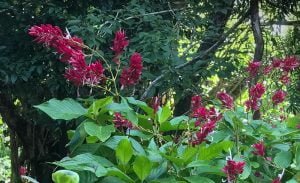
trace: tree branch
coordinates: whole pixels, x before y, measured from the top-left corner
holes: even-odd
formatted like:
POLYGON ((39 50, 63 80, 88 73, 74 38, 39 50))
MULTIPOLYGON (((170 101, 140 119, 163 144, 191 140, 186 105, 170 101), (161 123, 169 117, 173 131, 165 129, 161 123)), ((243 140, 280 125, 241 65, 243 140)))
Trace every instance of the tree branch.
MULTIPOLYGON (((220 47, 224 42, 228 36, 236 30, 239 26, 239 25, 243 23, 245 19, 249 16, 250 12, 250 10, 248 10, 230 29, 225 33, 221 36, 219 40, 209 48, 201 53, 190 61, 186 61, 186 62, 177 66, 175 66, 174 70, 179 70, 191 65, 196 64, 194 63, 199 63, 201 67, 202 64, 206 64, 207 61, 203 60, 202 59, 210 53, 214 51, 220 47)), ((151 89, 158 83, 168 74, 172 71, 165 71, 167 72, 163 73, 159 76, 150 84, 141 97, 141 100, 145 99, 148 95, 151 89)))
POLYGON ((281 20, 279 21, 271 21, 263 23, 262 22, 262 26, 266 26, 277 25, 294 26, 300 26, 300 21, 293 21, 281 20))

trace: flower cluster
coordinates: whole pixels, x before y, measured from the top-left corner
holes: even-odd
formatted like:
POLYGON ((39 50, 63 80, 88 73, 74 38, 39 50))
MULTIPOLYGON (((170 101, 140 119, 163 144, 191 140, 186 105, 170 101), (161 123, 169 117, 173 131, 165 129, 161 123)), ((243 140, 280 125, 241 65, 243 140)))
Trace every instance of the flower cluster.
POLYGON ((286 96, 286 92, 285 92, 281 90, 277 90, 272 97, 272 101, 274 105, 276 105, 283 102, 284 101, 286 96))
POLYGON ((256 150, 252 153, 258 156, 262 156, 262 158, 265 154, 265 146, 263 142, 259 142, 257 143, 252 145, 252 147, 256 150))
POLYGON ((265 67, 265 74, 269 74, 272 70, 279 70, 281 73, 281 75, 279 79, 280 80, 282 84, 286 85, 290 83, 290 73, 296 69, 300 67, 300 62, 298 58, 294 56, 287 56, 286 58, 282 59, 274 58, 271 64, 271 65, 265 67))
POLYGON ((222 103, 225 107, 229 109, 233 109, 234 105, 233 104, 233 97, 228 94, 225 92, 218 92, 216 96, 222 103))
POLYGON ((245 165, 245 162, 237 162, 233 160, 227 160, 227 163, 223 169, 223 172, 227 175, 227 179, 229 183, 230 182, 234 180, 236 180, 237 176, 242 173, 245 165))
POLYGON ((47 24, 43 24, 39 26, 32 26, 29 30, 29 35, 35 37, 35 42, 42 43, 49 47, 53 48, 60 56, 60 61, 68 63, 70 67, 66 70, 65 77, 76 86, 89 85, 94 85, 99 83, 103 78, 104 69, 100 61, 96 61, 88 66, 85 61, 85 56, 83 50, 84 45, 82 40, 77 37, 73 37, 68 34, 64 34, 59 27, 47 24))
POLYGON ((130 57, 130 61, 129 68, 124 68, 122 71, 120 78, 121 88, 122 88, 133 85, 137 84, 137 83, 140 79, 140 77, 142 73, 142 69, 143 67, 142 62, 142 58, 140 54, 138 53, 132 53, 134 54, 130 57))
POLYGON ((249 63, 247 68, 246 69, 249 73, 250 77, 254 77, 258 74, 260 66, 261 66, 261 62, 259 61, 253 60, 253 61, 249 63))
POLYGON ((265 92, 265 88, 263 84, 261 83, 257 83, 257 84, 251 87, 249 93, 250 97, 249 100, 246 101, 245 104, 247 108, 247 112, 248 110, 252 110, 254 111, 259 109, 259 105, 258 103, 260 99, 264 93, 265 92))
POLYGON ((208 109, 201 104, 201 97, 197 95, 193 96, 191 101, 192 117, 197 118, 195 123, 195 127, 200 127, 199 131, 196 132, 195 137, 192 141, 191 140, 192 145, 197 145, 202 143, 211 132, 215 129, 217 121, 219 121, 222 117, 222 115, 216 111, 214 107, 211 107, 208 109))
POLYGON ((114 112, 114 117, 113 121, 115 125, 115 127, 121 129, 125 128, 132 129, 133 127, 132 123, 128 120, 123 117, 122 117, 121 113, 116 112, 115 114, 114 112))
POLYGON ((127 38, 125 32, 126 31, 120 30, 115 33, 115 37, 113 41, 113 45, 111 49, 115 52, 115 56, 114 56, 113 60, 116 64, 120 64, 120 57, 126 47, 128 46, 129 42, 126 38, 127 38))

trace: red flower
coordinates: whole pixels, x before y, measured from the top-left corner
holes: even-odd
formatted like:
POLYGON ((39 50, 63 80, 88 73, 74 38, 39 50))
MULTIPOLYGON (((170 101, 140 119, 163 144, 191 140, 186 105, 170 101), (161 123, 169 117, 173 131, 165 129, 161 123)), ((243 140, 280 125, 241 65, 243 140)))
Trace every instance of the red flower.
POLYGON ((122 88, 128 86, 134 85, 138 83, 139 80, 142 73, 142 69, 143 67, 142 62, 142 58, 140 54, 139 53, 135 53, 131 56, 130 61, 129 68, 125 68, 123 69, 120 77, 120 81, 122 88))
POLYGON ((300 63, 298 59, 294 56, 288 56, 290 57, 286 57, 283 62, 282 66, 281 66, 284 71, 288 72, 294 70, 300 66, 300 63))
POLYGON ((92 85, 92 86, 97 84, 101 81, 103 77, 104 69, 102 65, 99 61, 97 61, 91 64, 86 68, 84 82, 85 84, 92 85))
POLYGON ((116 112, 115 114, 114 112, 114 117, 113 121, 115 125, 116 128, 127 128, 132 129, 133 126, 131 122, 128 120, 122 117, 121 113, 116 112))
POLYGON ((251 99, 250 99, 245 102, 246 107, 246 111, 250 111, 249 110, 255 111, 259 109, 258 100, 255 98, 251 99))
POLYGON ((209 111, 204 107, 201 107, 197 108, 197 109, 193 111, 193 117, 203 119, 203 120, 207 119, 209 115, 209 111))
POLYGON ((237 162, 233 160, 227 160, 227 163, 223 169, 223 171, 227 176, 228 181, 232 181, 236 179, 238 175, 242 173, 243 171, 244 165, 245 167, 245 162, 237 162))
POLYGON ((263 71, 263 73, 267 75, 268 74, 272 71, 273 67, 272 65, 268 65, 270 66, 266 66, 263 71))
POLYGON ((126 31, 124 31, 120 29, 120 30, 115 33, 115 37, 113 41, 113 45, 111 49, 115 52, 115 56, 113 60, 115 63, 120 64, 119 58, 122 53, 127 46, 128 46, 129 42, 126 38, 127 38, 125 32, 126 31))
POLYGON ((231 96, 225 92, 218 92, 217 95, 217 97, 222 103, 226 108, 231 109, 233 108, 233 100, 232 96, 231 96))
POLYGON ((277 90, 272 97, 272 101, 274 105, 276 105, 283 102, 286 96, 286 92, 285 92, 281 90, 277 90))
POLYGON ((283 61, 281 59, 275 58, 274 58, 272 62, 272 66, 275 68, 280 68, 282 65, 283 61))
POLYGON ((192 141, 192 145, 197 145, 202 143, 209 134, 210 133, 213 131, 216 125, 216 121, 209 121, 203 124, 198 132, 196 132, 196 139, 192 141))
POLYGON ((156 96, 152 98, 151 104, 154 111, 154 115, 158 110, 160 105, 160 98, 157 96, 156 96))
POLYGON ((252 147, 255 148, 255 151, 252 153, 259 156, 264 156, 265 154, 265 147, 263 143, 264 142, 258 142, 260 143, 253 144, 252 147))
POLYGON ((257 84, 251 87, 250 90, 250 96, 253 98, 257 98, 257 99, 261 98, 265 91, 265 88, 262 83, 257 83, 257 84))
POLYGON ((278 79, 280 80, 282 84, 286 85, 290 83, 290 76, 289 78, 288 74, 284 74, 278 79))
POLYGON ((43 24, 39 26, 36 25, 31 27, 28 34, 34 37, 36 42, 45 44, 47 46, 53 46, 53 44, 55 44, 58 39, 62 39, 63 38, 63 34, 60 28, 56 26, 53 26, 49 24, 43 24))
POLYGON ((272 180, 272 183, 281 183, 281 181, 280 177, 275 178, 277 179, 272 180))
POLYGON ((196 95, 192 97, 191 100, 191 110, 193 111, 200 107, 202 105, 201 101, 202 103, 202 99, 201 96, 197 95, 196 95))
POLYGON ((19 175, 21 176, 22 175, 26 175, 27 171, 28 172, 26 167, 22 166, 20 166, 19 169, 19 175))
POLYGON ((250 76, 253 77, 258 74, 260 65, 262 64, 258 61, 253 60, 253 61, 249 63, 247 68, 246 69, 249 73, 250 76))

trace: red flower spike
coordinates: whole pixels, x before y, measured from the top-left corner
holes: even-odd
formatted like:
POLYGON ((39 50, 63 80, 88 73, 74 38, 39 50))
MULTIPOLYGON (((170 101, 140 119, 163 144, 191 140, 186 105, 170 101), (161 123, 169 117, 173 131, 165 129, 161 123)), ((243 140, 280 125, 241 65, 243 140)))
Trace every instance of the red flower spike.
POLYGON ((57 39, 61 39, 63 36, 63 34, 60 28, 56 26, 53 26, 49 24, 43 24, 39 26, 36 25, 31 27, 29 30, 28 34, 34 37, 36 42, 45 44, 47 46, 53 46, 57 40, 57 39))
POLYGON ((251 87, 250 90, 250 94, 251 98, 255 98, 260 99, 264 93, 265 92, 265 88, 262 83, 257 83, 257 84, 251 87))
POLYGON ((283 61, 281 59, 275 58, 274 58, 272 62, 272 66, 275 68, 280 68, 282 65, 283 61))
POLYGON ((273 66, 271 65, 267 66, 266 66, 263 71, 264 74, 266 75, 272 72, 273 68, 273 66))
POLYGON ((281 90, 277 90, 272 97, 272 101, 274 105, 276 105, 283 102, 284 101, 286 96, 286 92, 285 92, 281 90))
POLYGON ((249 73, 250 76, 253 77, 257 75, 259 71, 260 65, 261 67, 261 62, 253 60, 253 61, 249 63, 247 68, 246 69, 249 73))
POLYGON ((193 112, 193 117, 198 118, 205 120, 209 117, 209 111, 204 107, 200 107, 198 108, 194 111, 193 112))
POLYGON ((250 99, 245 102, 246 107, 246 111, 250 111, 249 110, 255 111, 259 109, 258 100, 255 98, 251 99, 250 99))
POLYGON ((281 180, 278 176, 276 179, 272 180, 272 183, 281 183, 281 180))
POLYGON ((194 111, 202 105, 202 100, 201 96, 197 95, 196 95, 192 97, 191 100, 191 110, 194 111))
POLYGON ((217 94, 217 98, 221 101, 224 106, 229 109, 233 109, 234 105, 233 107, 233 97, 228 94, 225 92, 218 92, 217 94))
POLYGON ((28 174, 26 173, 28 172, 26 167, 22 166, 20 166, 19 169, 19 174, 20 176, 28 174))
POLYGON ((288 56, 290 57, 286 57, 283 61, 281 68, 283 69, 283 71, 289 72, 294 70, 300 66, 300 63, 298 59, 294 56, 288 56))
POLYGON ((152 98, 151 104, 154 111, 154 115, 158 110, 160 105, 160 98, 157 96, 156 96, 152 98))
POLYGON ((140 75, 141 77, 143 67, 142 62, 142 58, 140 54, 138 53, 134 53, 130 58, 129 68, 124 68, 122 71, 120 78, 120 82, 122 86, 122 88, 133 85, 137 84, 140 79, 140 75))
POLYGON ((227 160, 227 164, 224 166, 223 171, 227 176, 228 181, 231 181, 236 180, 237 176, 242 173, 245 165, 245 162, 237 162, 233 160, 227 160))
POLYGON ((120 64, 119 58, 122 53, 123 53, 124 49, 128 46, 129 42, 127 39, 125 32, 125 31, 120 29, 120 30, 115 33, 115 37, 113 41, 113 45, 111 49, 115 52, 115 58, 114 56, 113 60, 115 63, 120 64))
POLYGON ((116 112, 115 114, 114 112, 114 117, 113 121, 115 125, 116 128, 127 128, 132 129, 133 127, 132 123, 128 120, 122 117, 121 113, 116 112))
POLYGON ((253 144, 252 147, 256 150, 252 153, 258 156, 262 156, 262 158, 265 154, 265 147, 263 142, 258 142, 260 143, 253 144))

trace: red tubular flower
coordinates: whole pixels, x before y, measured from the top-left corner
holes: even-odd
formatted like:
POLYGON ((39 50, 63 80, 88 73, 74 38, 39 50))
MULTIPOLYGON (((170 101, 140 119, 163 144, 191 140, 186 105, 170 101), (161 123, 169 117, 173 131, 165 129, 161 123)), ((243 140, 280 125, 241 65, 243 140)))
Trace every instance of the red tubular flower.
POLYGON ((274 105, 276 105, 283 102, 286 96, 286 92, 285 92, 281 90, 277 90, 272 97, 272 101, 274 105))
POLYGON ((273 66, 271 65, 267 66, 266 66, 263 71, 264 74, 266 75, 270 73, 271 73, 272 69, 273 71, 273 66))
POLYGON ((251 99, 250 99, 245 102, 246 107, 246 111, 250 111, 249 110, 255 111, 259 109, 258 100, 255 98, 251 99))
POLYGON ((156 96, 152 98, 151 104, 154 111, 154 115, 158 110, 160 105, 160 100, 158 96, 156 96))
POLYGON ((209 134, 209 133, 213 132, 214 129, 216 125, 216 121, 209 121, 203 124, 198 132, 196 132, 196 139, 192 141, 192 145, 194 146, 195 145, 201 144, 206 138, 209 134))
POLYGON ((252 147, 256 150, 252 153, 259 156, 262 156, 262 158, 265 154, 265 147, 263 142, 258 142, 260 143, 253 144, 252 147))
POLYGON ((92 86, 99 83, 102 79, 103 77, 104 69, 102 65, 99 61, 97 61, 91 64, 86 68, 85 75, 84 83, 92 86))
POLYGON ((123 69, 120 77, 120 81, 122 88, 125 87, 137 84, 140 79, 140 77, 142 73, 142 69, 143 67, 142 62, 142 58, 140 54, 139 53, 135 53, 131 56, 130 61, 129 68, 125 68, 123 69))
POLYGON ((294 70, 300 66, 300 63, 298 59, 294 56, 288 56, 290 57, 286 57, 283 61, 283 63, 281 67, 282 67, 283 71, 289 72, 290 71, 294 70))
POLYGON ((233 160, 227 160, 227 163, 223 169, 223 171, 227 176, 228 181, 230 182, 234 180, 236 180, 237 176, 242 173, 245 165, 245 162, 237 162, 233 160))
POLYGON ((115 37, 113 41, 113 45, 111 49, 115 52, 115 56, 113 60, 115 63, 120 64, 119 58, 122 53, 127 46, 128 46, 129 42, 126 38, 127 38, 125 32, 126 31, 124 31, 120 29, 120 30, 115 33, 115 37))
POLYGON ((116 112, 115 114, 114 112, 114 117, 113 121, 115 125, 116 128, 127 128, 132 129, 133 127, 132 123, 128 120, 122 117, 121 113, 116 112))
POLYGON ((288 74, 283 74, 279 79, 282 84, 287 85, 290 83, 290 76, 289 78, 288 74))
POLYGON ((20 166, 19 169, 19 174, 20 176, 28 174, 26 173, 28 172, 26 167, 22 166, 20 166))
POLYGON ((197 95, 196 95, 192 97, 191 100, 191 110, 194 111, 202 105, 202 100, 201 96, 197 95))
POLYGON ((45 44, 47 46, 53 46, 53 44, 55 44, 58 39, 62 39, 63 38, 63 34, 60 28, 56 26, 53 26, 49 24, 43 24, 39 26, 36 25, 31 27, 28 34, 34 37, 36 42, 45 44))
POLYGON ((253 61, 249 63, 247 68, 245 69, 248 71, 250 76, 253 77, 258 74, 260 65, 262 64, 260 63, 262 62, 258 61, 253 60, 253 61))
POLYGON ((191 115, 195 118, 199 118, 205 120, 209 117, 209 111, 204 107, 201 107, 197 108, 197 109, 193 111, 193 115, 191 115))
POLYGON ((281 183, 281 181, 280 177, 275 178, 277 179, 272 180, 272 183, 281 183))
POLYGON ((281 59, 275 58, 274 58, 272 62, 272 66, 275 68, 280 68, 282 65, 283 61, 281 59))
POLYGON ((253 98, 257 98, 257 99, 261 98, 265 91, 265 88, 262 83, 257 83, 257 84, 251 87, 250 90, 250 96, 253 98))
POLYGON ((226 108, 231 109, 234 107, 233 104, 233 97, 228 94, 225 92, 218 92, 217 95, 217 97, 222 103, 226 108))

